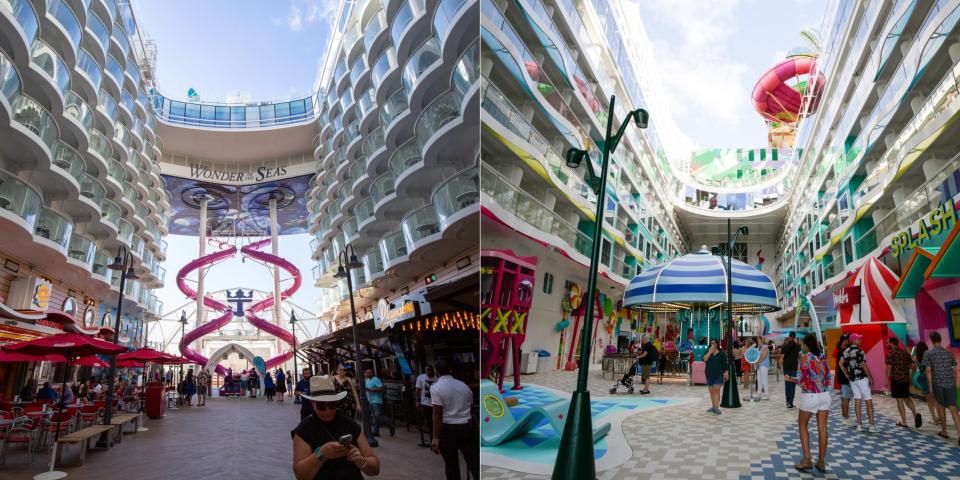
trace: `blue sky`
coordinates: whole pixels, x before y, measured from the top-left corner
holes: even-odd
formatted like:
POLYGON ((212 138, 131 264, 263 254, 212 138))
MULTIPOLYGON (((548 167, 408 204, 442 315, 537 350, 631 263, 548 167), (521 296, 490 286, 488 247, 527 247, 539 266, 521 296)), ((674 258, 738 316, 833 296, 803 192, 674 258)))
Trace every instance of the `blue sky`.
MULTIPOLYGON (((330 28, 338 2, 315 0, 227 1, 137 0, 140 30, 157 43, 157 81, 159 90, 174 98, 185 98, 188 88, 195 88, 206 101, 224 101, 229 94, 238 91, 249 94, 252 100, 274 100, 311 93, 330 35, 330 28)), ((272 290, 272 281, 264 268, 253 262, 241 263, 239 253, 236 258, 221 263, 211 269, 207 279, 207 290, 242 287, 272 290)), ((169 236, 168 243, 166 286, 157 293, 168 310, 189 301, 176 286, 176 272, 197 255, 197 237, 169 236)), ((300 268, 305 283, 292 300, 313 312, 319 292, 312 285, 311 267, 316 264, 310 258, 308 234, 281 237, 281 254, 300 268)))
POLYGON ((760 116, 752 109, 751 93, 758 78, 768 69, 784 58, 786 53, 795 47, 803 45, 799 33, 808 27, 819 30, 827 4, 827 0, 783 0, 774 2, 757 0, 623 0, 628 17, 638 12, 652 44, 654 60, 659 70, 663 96, 675 123, 695 148, 740 147, 766 147, 766 127, 760 116))

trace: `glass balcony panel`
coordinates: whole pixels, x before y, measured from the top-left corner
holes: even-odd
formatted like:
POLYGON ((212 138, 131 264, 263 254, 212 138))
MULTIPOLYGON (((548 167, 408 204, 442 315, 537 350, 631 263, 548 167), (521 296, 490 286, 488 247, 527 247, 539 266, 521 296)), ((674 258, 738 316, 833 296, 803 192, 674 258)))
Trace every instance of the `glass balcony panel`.
POLYGON ((377 128, 370 133, 364 141, 362 148, 362 151, 365 157, 369 160, 376 151, 385 146, 385 141, 383 128, 377 128))
POLYGON ((427 205, 418 209, 404 218, 401 222, 401 227, 409 250, 411 250, 416 243, 429 236, 440 232, 440 227, 436 214, 432 205, 427 205))
POLYGON ((395 178, 389 171, 375 181, 370 188, 370 194, 375 204, 378 203, 386 197, 394 193, 395 191, 395 178))
POLYGON ((72 91, 68 91, 65 100, 65 113, 69 116, 73 118, 84 127, 84 132, 88 131, 93 126, 94 118, 93 112, 82 98, 72 91))
POLYGON ((389 161, 389 170, 394 176, 398 177, 402 174, 409 168, 419 163, 422 159, 416 143, 412 141, 408 141, 395 150, 389 161))
POLYGON ((477 203, 479 199, 479 178, 477 168, 470 168, 451 178, 437 188, 432 197, 432 203, 439 221, 443 229, 448 228, 447 219, 457 212, 477 203))
POLYGON ((402 35, 415 16, 413 9, 412 2, 408 1, 395 14, 391 28, 391 38, 395 46, 400 44, 402 35))
POLYGON ((416 138, 420 148, 421 152, 432 135, 449 122, 459 116, 460 101, 462 97, 458 95, 456 91, 450 90, 433 101, 422 113, 416 124, 416 138))
POLYGON ((369 52, 374 41, 384 29, 387 23, 385 11, 381 10, 366 26, 364 36, 364 46, 366 51, 369 52))
POLYGON ((96 246, 92 240, 80 234, 73 233, 70 238, 68 249, 68 253, 69 257, 82 263, 92 270, 93 263, 95 258, 96 250, 96 246))
POLYGON ((367 220, 373 217, 373 208, 374 204, 372 198, 368 198, 363 201, 354 207, 354 214, 358 223, 361 224, 367 220))
POLYGON ((118 182, 122 186, 126 178, 127 173, 126 171, 119 162, 115 160, 111 160, 109 164, 108 171, 108 176, 112 178, 118 182))
POLYGON ((52 16, 60 26, 64 29, 68 36, 74 49, 78 48, 82 35, 82 30, 78 20, 72 8, 67 5, 63 0, 52 0, 48 5, 47 11, 48 15, 52 16))
POLYGON ((141 237, 137 235, 133 235, 131 245, 131 252, 137 256, 142 258, 144 251, 144 241, 141 237))
POLYGON ((40 196, 37 192, 13 175, 0 171, 0 208, 12 213, 23 219, 26 223, 28 227, 32 229, 36 222, 42 206, 42 201, 40 196))
POLYGON ((139 68, 135 62, 129 61, 126 65, 125 72, 130 76, 133 81, 134 85, 140 85, 141 76, 139 68))
POLYGON ((13 119, 28 129, 39 137, 44 144, 51 148, 54 146, 59 136, 59 132, 51 114, 45 110, 43 106, 26 95, 21 94, 15 98, 12 106, 13 110, 13 119))
POLYGON ((346 240, 347 239, 351 239, 358 234, 357 226, 357 222, 356 218, 352 218, 343 224, 342 229, 346 240))
POLYGON ((348 54, 354 47, 361 37, 360 27, 359 23, 355 23, 352 27, 348 29, 344 35, 343 40, 343 51, 348 54))
POLYGON ((34 42, 31 54, 31 61, 48 75, 53 81, 60 93, 64 95, 69 91, 70 83, 70 71, 58 53, 51 47, 42 41, 39 40, 34 42))
POLYGON ((445 39, 452 25, 454 19, 463 7, 470 3, 466 0, 442 0, 435 11, 433 25, 435 38, 445 39))
POLYGON ((375 88, 370 88, 367 92, 360 97, 358 104, 360 115, 361 117, 365 117, 372 111, 375 106, 375 98, 374 96, 375 92, 375 88))
POLYGON ((113 271, 106 266, 111 264, 113 260, 109 253, 98 249, 94 257, 93 269, 92 270, 94 274, 100 276, 108 283, 112 283, 113 271))
POLYGON ((366 171, 364 162, 358 161, 351 166, 348 174, 348 178, 351 183, 354 182, 362 176, 366 171))
POLYGON ((119 116, 117 103, 113 96, 101 88, 98 95, 99 105, 102 108, 104 112, 115 124, 119 116))
POLYGON ((132 115, 135 111, 135 101, 132 95, 128 91, 124 90, 121 93, 120 104, 127 108, 127 109, 132 115))
POLYGON ((375 63, 372 72, 371 80, 374 85, 378 85, 382 83, 387 73, 397 67, 396 53, 392 46, 382 53, 375 63))
POLYGON ((77 64, 77 68, 81 70, 89 79, 92 83, 94 88, 99 89, 102 79, 102 73, 100 67, 89 53, 83 49, 80 49, 78 53, 77 64))
POLYGON ((112 37, 119 45, 125 57, 129 53, 130 47, 129 40, 126 34, 123 30, 119 25, 115 25, 112 32, 112 37))
POLYGON ((103 217, 109 222, 119 229, 119 224, 121 215, 121 211, 119 207, 112 201, 107 200, 103 202, 103 217))
POLYGON ((412 91, 422 77, 423 73, 427 71, 430 67, 440 60, 441 56, 439 43, 432 37, 427 40, 419 47, 415 51, 409 58, 402 75, 402 81, 404 90, 409 98, 412 91))
POLYGON ((128 245, 131 245, 134 229, 132 224, 126 220, 121 218, 118 225, 119 229, 118 239, 119 239, 128 245))
POLYGON ((65 171, 80 184, 83 182, 83 178, 85 174, 85 164, 80 154, 70 146, 64 142, 58 140, 51 150, 52 161, 53 165, 65 171))
POLYGON ((12 62, 1 50, 0 53, 0 94, 7 98, 8 102, 12 103, 14 99, 21 92, 21 84, 19 75, 12 62))
POLYGON ((381 126, 387 127, 396 117, 409 108, 407 95, 404 89, 399 89, 389 97, 388 97, 380 113, 381 126))
POLYGON ((367 279, 371 278, 375 274, 384 272, 384 266, 381 252, 379 248, 375 248, 361 258, 364 264, 364 269, 367 279))
MULTIPOLYGON (((105 194, 105 188, 101 185, 99 181, 89 174, 84 174, 82 183, 81 184, 81 195, 84 197, 89 199, 96 204, 101 205, 106 213, 106 205, 103 205, 105 194)), ((116 214, 119 216, 119 209, 116 214)))
POLYGON ((391 263, 394 262, 400 258, 408 256, 408 251, 402 231, 397 231, 386 236, 380 241, 379 245, 382 256, 387 263, 391 263))
POLYGON ((63 216, 46 207, 42 207, 34 229, 34 234, 51 241, 66 249, 73 230, 73 224, 63 216))
MULTIPOLYGON (((339 81, 339 80, 347 71, 347 67, 343 62, 338 62, 337 66, 334 73, 334 78, 339 81)), ((332 104, 336 98, 336 94, 335 90, 331 90, 331 94, 334 95, 334 99, 330 103, 332 104)))
POLYGON ((356 84, 357 80, 368 68, 366 63, 365 56, 361 55, 356 59, 351 67, 350 80, 352 84, 356 84))
POLYGON ((116 82, 118 86, 123 84, 123 74, 124 68, 118 60, 111 55, 107 55, 107 57, 104 71, 113 78, 116 82))
POLYGON ((10 15, 15 18, 20 27, 25 34, 28 46, 35 41, 39 32, 39 21, 33 6, 29 0, 0 0, 0 9, 6 12, 10 15))
POLYGON ((123 186, 124 188, 123 198, 129 201, 131 205, 135 205, 138 199, 138 193, 129 182, 124 182, 123 186))
POLYGON ((469 89, 479 78, 479 44, 475 42, 461 57, 453 70, 451 83, 453 88, 462 98, 469 89))
POLYGON ((96 130, 90 130, 90 149, 100 155, 108 163, 112 157, 112 146, 105 136, 96 130))
MULTIPOLYGON (((101 19, 97 16, 96 12, 88 11, 87 16, 87 23, 86 27, 92 32, 94 37, 102 47, 104 52, 108 51, 109 45, 110 33, 101 19)), ((126 54, 126 49, 123 53, 126 54)))

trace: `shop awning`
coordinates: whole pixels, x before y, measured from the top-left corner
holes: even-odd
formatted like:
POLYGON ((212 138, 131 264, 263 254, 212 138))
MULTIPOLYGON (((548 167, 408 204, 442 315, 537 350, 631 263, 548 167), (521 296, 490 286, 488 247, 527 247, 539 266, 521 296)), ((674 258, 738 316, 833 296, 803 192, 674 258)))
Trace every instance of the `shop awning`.
POLYGON ((888 267, 875 257, 870 257, 848 281, 846 287, 859 287, 861 292, 860 305, 849 304, 838 307, 840 325, 865 323, 888 322, 906 322, 906 316, 901 306, 893 300, 893 294, 898 281, 896 274, 888 267))
POLYGON ((914 251, 903 270, 900 280, 894 290, 894 298, 903 299, 910 299, 914 298, 926 279, 926 273, 931 264, 935 262, 940 247, 918 247, 914 251))
POLYGON ((15 310, 1 302, 0 303, 0 317, 9 318, 17 320, 30 321, 34 321, 42 319, 46 317, 46 314, 42 312, 24 311, 23 312, 15 310))
POLYGON ((929 271, 928 276, 935 278, 956 278, 960 277, 960 240, 957 240, 960 229, 955 226, 944 241, 938 253, 936 261, 929 271))

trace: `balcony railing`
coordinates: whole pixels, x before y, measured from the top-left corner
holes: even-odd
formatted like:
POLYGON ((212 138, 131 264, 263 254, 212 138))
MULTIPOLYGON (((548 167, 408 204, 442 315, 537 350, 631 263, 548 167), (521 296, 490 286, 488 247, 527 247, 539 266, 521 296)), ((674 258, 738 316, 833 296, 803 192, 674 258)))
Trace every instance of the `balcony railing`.
POLYGON ((55 122, 51 114, 40 104, 31 98, 21 93, 15 98, 12 106, 13 110, 13 120, 25 127, 38 136, 43 143, 49 148, 53 148, 59 137, 59 131, 55 122))
POLYGON ((217 128, 262 128, 311 121, 315 119, 314 105, 315 97, 311 96, 283 102, 263 102, 243 104, 224 104, 208 102, 188 102, 173 100, 158 94, 153 96, 153 104, 156 114, 164 121, 176 124, 217 128))
POLYGON ((432 203, 441 226, 444 230, 449 226, 447 222, 450 217, 457 212, 476 204, 479 200, 479 179, 477 167, 470 167, 440 185, 434 192, 432 196, 432 203))
POLYGON ((84 132, 88 132, 93 125, 94 117, 92 110, 81 97, 72 91, 68 91, 65 97, 65 105, 64 112, 83 126, 84 132))
POLYGON ((402 231, 396 231, 385 236, 380 240, 379 246, 382 255, 386 263, 391 264, 408 255, 408 251, 402 231))
POLYGON ((52 0, 48 5, 47 12, 63 29, 66 32, 75 50, 79 46, 82 35, 82 29, 75 13, 63 0, 52 0))
POLYGON ((96 246, 93 240, 75 232, 71 234, 68 250, 68 256, 73 259, 87 266, 91 271, 96 252, 96 246))
POLYGON ((64 171, 77 181, 78 184, 82 184, 85 173, 85 164, 79 153, 66 143, 58 140, 51 151, 53 165, 64 171))
POLYGON ((439 221, 432 205, 427 205, 416 210, 405 217, 401 222, 401 226, 407 246, 408 251, 412 251, 416 243, 430 236, 440 232, 439 221))
POLYGON ((92 270, 93 274, 100 276, 106 282, 112 284, 113 276, 113 271, 106 266, 112 263, 113 259, 108 252, 102 250, 98 250, 95 255, 93 266, 92 270))
POLYGON ((40 39, 34 42, 31 52, 31 61, 47 74, 57 87, 58 91, 65 96, 69 90, 70 84, 70 71, 58 52, 40 39))
POLYGON ((73 230, 73 224, 64 216, 46 207, 42 207, 34 229, 34 234, 39 237, 49 240, 57 244, 66 250, 73 230))
POLYGON ((42 198, 35 190, 11 174, 0 171, 0 208, 12 213, 25 221, 28 227, 32 230, 37 221, 42 205, 42 198))
POLYGON ((39 32, 39 21, 33 6, 29 0, 0 0, 0 9, 6 12, 15 18, 21 29, 24 31, 28 45, 33 43, 39 32))
POLYGON ((429 37, 409 58, 402 74, 402 84, 408 98, 413 90, 419 82, 425 72, 432 66, 441 59, 441 55, 439 43, 433 37, 429 37))

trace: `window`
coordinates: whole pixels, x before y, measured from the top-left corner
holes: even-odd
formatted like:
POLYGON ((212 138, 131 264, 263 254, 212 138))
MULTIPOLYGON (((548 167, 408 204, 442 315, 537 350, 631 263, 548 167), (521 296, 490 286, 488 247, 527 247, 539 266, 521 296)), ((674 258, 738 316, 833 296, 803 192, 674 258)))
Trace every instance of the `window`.
POLYGON ((552 294, 553 281, 554 279, 553 275, 545 271, 543 281, 543 293, 548 294, 552 294))
POLYGON ((112 324, 112 316, 110 312, 107 312, 102 316, 101 321, 101 326, 111 326, 112 324))
POLYGON ((83 321, 83 325, 88 328, 95 326, 96 308, 93 306, 89 306, 86 310, 83 321))
POLYGON ((948 340, 951 347, 960 347, 960 301, 955 301, 945 304, 948 320, 948 340))
POLYGON ((609 267, 610 267, 611 263, 612 251, 612 245, 610 241, 606 238, 602 238, 601 257, 601 263, 609 267))

